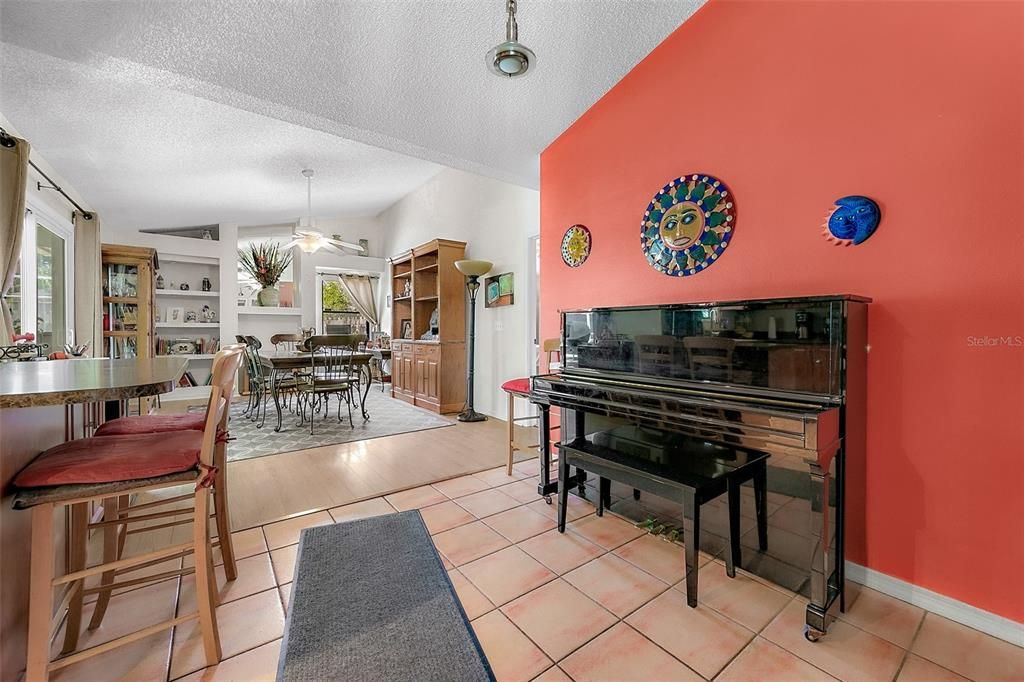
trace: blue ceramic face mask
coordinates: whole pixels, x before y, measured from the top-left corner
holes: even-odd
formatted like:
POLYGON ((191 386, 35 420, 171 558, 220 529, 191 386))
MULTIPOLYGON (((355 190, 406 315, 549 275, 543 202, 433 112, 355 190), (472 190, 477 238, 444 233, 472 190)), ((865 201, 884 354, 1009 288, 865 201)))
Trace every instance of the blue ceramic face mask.
POLYGON ((855 195, 841 198, 835 202, 836 208, 829 217, 827 225, 828 233, 839 243, 858 245, 867 240, 876 230, 880 221, 880 210, 878 204, 870 198, 855 195))

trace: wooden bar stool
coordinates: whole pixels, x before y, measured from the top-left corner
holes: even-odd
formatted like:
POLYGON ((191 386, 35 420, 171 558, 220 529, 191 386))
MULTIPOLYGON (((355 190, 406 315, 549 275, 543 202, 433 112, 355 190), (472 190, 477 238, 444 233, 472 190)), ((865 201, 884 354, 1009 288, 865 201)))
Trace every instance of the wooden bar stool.
MULTIPOLYGON (((229 511, 226 450, 226 420, 219 428, 214 453, 215 481, 213 489, 214 501, 213 510, 218 536, 213 545, 220 548, 226 580, 231 581, 237 579, 237 567, 233 546, 229 511)), ((130 513, 181 501, 192 496, 186 495, 130 507, 128 494, 104 499, 102 523, 87 523, 87 530, 103 529, 105 561, 120 559, 129 533, 146 532, 151 528, 129 529, 130 513)), ((123 417, 106 422, 97 429, 94 436, 134 435, 204 429, 208 408, 204 412, 164 415, 159 414, 123 417)), ((100 627, 113 590, 100 591, 88 628, 92 630, 100 627)), ((237 372, 224 374, 220 389, 229 411, 237 376, 237 372)), ((62 653, 69 653, 76 648, 79 633, 77 629, 67 628, 62 653)), ((246 344, 225 345, 222 350, 243 353, 246 344)), ((164 523, 161 528, 189 523, 188 519, 164 523)), ((110 573, 103 576, 102 584, 111 583, 116 575, 110 573)), ((70 612, 69 620, 80 620, 80 614, 70 612)), ((80 609, 82 605, 80 600, 75 600, 70 607, 80 609)), ((84 533, 81 529, 72 528, 72 535, 84 533)), ((79 520, 72 515, 73 522, 79 520)))
POLYGON ((26 682, 47 681, 50 672, 195 619, 199 619, 207 665, 219 663, 221 652, 215 612, 216 588, 209 531, 210 491, 216 483, 214 456, 219 428, 227 427, 228 403, 221 390, 227 375, 234 376, 242 359, 240 350, 222 350, 214 357, 211 395, 202 431, 189 430, 161 433, 95 437, 66 442, 42 453, 16 476, 14 508, 32 510, 27 668, 26 682), (138 586, 194 572, 196 580, 197 610, 148 627, 51 662, 49 654, 50 643, 59 626, 63 610, 69 609, 68 630, 80 628, 81 602, 86 594, 99 594, 130 585, 138 586), (102 521, 100 525, 117 525, 191 513, 192 540, 127 559, 117 559, 106 542, 103 563, 86 567, 86 538, 89 504, 136 493, 187 484, 194 484, 192 510, 180 508, 102 521), (62 507, 70 507, 73 520, 68 574, 54 576, 55 544, 53 533, 55 512, 62 507), (194 553, 194 566, 114 583, 116 573, 189 554, 194 553), (86 588, 86 578, 103 575, 103 585, 86 588), (54 589, 63 590, 58 610, 54 610, 54 589))
POLYGON ((515 451, 521 450, 539 450, 540 443, 528 445, 517 443, 515 436, 515 424, 522 422, 531 422, 539 419, 539 416, 515 417, 515 401, 517 397, 528 398, 530 389, 528 377, 506 381, 500 388, 507 393, 507 441, 508 445, 507 468, 507 474, 511 477, 515 451))

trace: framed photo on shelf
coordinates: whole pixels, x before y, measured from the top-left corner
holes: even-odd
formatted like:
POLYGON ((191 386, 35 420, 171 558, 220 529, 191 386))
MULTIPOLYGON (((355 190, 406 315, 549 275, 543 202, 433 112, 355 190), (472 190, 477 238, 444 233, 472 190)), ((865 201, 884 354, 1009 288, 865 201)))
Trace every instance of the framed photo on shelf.
POLYGON ((184 322, 184 307, 169 307, 167 310, 167 317, 166 321, 170 323, 175 323, 179 324, 184 322))
POLYGON ((411 319, 402 319, 400 323, 400 333, 402 339, 407 339, 411 340, 413 338, 412 333, 412 328, 411 319))
POLYGON ((514 273, 504 273, 485 278, 485 308, 512 305, 514 302, 514 273))

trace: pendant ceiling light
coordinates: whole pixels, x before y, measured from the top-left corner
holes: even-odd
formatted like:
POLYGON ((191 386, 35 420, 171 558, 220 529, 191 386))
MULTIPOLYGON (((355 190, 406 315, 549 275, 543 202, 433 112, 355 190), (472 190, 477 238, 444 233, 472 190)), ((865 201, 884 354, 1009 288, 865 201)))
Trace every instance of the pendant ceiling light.
POLYGON ((304 252, 311 254, 322 248, 340 253, 344 253, 337 247, 343 247, 361 252, 366 250, 360 245, 326 237, 320 232, 315 230, 316 225, 311 206, 311 180, 314 174, 313 169, 303 169, 302 174, 307 180, 307 215, 299 218, 295 232, 292 236, 292 241, 285 245, 285 249, 297 246, 304 252))
POLYGON ((507 10, 506 41, 494 47, 487 53, 486 62, 489 69, 494 73, 500 76, 511 78, 525 75, 536 63, 536 57, 532 50, 518 42, 518 29, 516 19, 516 0, 507 0, 507 10))

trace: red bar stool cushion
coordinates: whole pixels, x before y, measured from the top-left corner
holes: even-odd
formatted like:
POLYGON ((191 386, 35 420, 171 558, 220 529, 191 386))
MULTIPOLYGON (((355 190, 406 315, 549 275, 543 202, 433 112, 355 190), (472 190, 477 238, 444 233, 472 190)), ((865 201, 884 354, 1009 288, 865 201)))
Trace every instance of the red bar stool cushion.
POLYGON ((198 466, 203 432, 189 430, 169 433, 102 436, 70 441, 51 448, 38 456, 15 477, 14 486, 22 488, 29 488, 73 484, 108 483, 155 477, 186 471, 198 466))
POLYGON ((511 379, 502 384, 501 389, 507 392, 525 395, 529 394, 530 388, 528 378, 511 379))
POLYGON ((186 430, 203 430, 205 423, 205 412, 163 415, 161 414, 123 417, 112 420, 101 425, 95 432, 95 436, 131 435, 157 433, 186 430))

